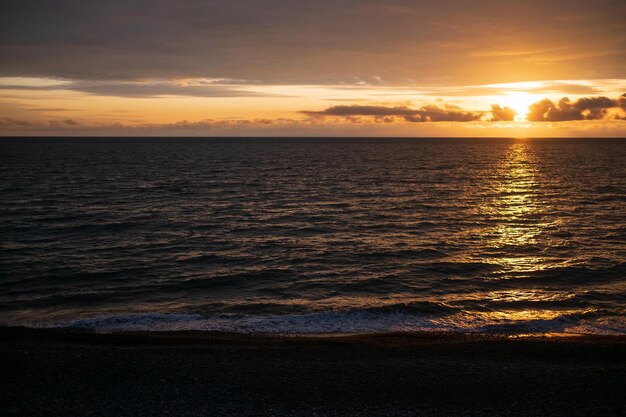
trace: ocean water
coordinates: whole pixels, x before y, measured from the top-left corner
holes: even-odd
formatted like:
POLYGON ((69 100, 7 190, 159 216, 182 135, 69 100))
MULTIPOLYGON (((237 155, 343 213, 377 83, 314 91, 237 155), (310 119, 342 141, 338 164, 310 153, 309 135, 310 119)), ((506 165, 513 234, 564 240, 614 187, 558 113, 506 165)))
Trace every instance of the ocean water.
POLYGON ((0 325, 65 326, 107 331, 130 330, 187 330, 295 333, 421 331, 626 334, 626 139, 497 139, 195 138, 78 138, 0 139, 0 148, 0 325))

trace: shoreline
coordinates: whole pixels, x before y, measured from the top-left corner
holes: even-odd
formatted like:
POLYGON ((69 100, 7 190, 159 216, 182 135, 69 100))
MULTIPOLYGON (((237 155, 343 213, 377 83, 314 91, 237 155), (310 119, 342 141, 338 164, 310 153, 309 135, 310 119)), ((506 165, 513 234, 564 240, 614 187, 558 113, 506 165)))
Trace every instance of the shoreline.
POLYGON ((256 345, 324 343, 377 345, 381 344, 390 347, 422 346, 426 344, 489 343, 560 343, 614 345, 626 345, 626 335, 581 334, 573 333, 518 334, 514 333, 495 333, 435 331, 357 333, 242 333, 189 330, 167 331, 120 331, 102 332, 95 330, 72 328, 42 328, 19 326, 0 326, 0 343, 53 343, 132 346, 137 345, 173 346, 191 344, 205 345, 231 343, 237 345, 256 345))
POLYGON ((70 416, 96 415, 137 416, 148 415, 275 416, 490 416, 494 415, 589 416, 625 415, 626 407, 620 387, 626 377, 626 336, 537 337, 511 338, 483 335, 424 333, 401 333, 335 336, 292 336, 224 334, 196 332, 133 332, 104 334, 61 329, 0 328, 0 372, 10 377, 0 378, 0 414, 11 416, 61 415, 70 416))

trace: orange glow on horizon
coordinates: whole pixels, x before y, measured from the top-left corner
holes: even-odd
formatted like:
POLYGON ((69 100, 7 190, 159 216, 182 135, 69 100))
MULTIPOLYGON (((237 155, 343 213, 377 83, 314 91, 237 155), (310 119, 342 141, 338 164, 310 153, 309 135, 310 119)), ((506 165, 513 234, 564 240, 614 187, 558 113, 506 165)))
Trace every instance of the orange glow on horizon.
MULTIPOLYGON (((121 83, 92 83, 45 78, 0 77, 0 135, 31 134, 120 134, 128 133, 202 135, 255 135, 382 136, 570 136, 574 133, 585 136, 625 136, 626 124, 621 118, 620 107, 609 109, 607 120, 553 123, 532 123, 527 120, 530 105, 546 98, 557 104, 566 93, 551 91, 555 86, 564 85, 576 89, 592 89, 616 102, 626 87, 626 80, 568 81, 551 81, 448 87, 421 87, 373 85, 319 85, 211 84, 212 80, 192 79, 156 79, 121 83), (356 106, 381 110, 383 114, 345 115, 311 117, 313 113, 323 114, 327 108, 356 106), (426 112, 418 121, 432 120, 428 113, 432 109, 453 115, 433 118, 436 122, 418 123, 402 115, 386 114, 394 109, 426 112), (514 120, 503 119, 491 120, 492 104, 516 111, 514 120), (460 120, 453 116, 464 112, 477 116, 460 120)), ((571 102, 588 96, 583 92, 566 95, 571 102)))

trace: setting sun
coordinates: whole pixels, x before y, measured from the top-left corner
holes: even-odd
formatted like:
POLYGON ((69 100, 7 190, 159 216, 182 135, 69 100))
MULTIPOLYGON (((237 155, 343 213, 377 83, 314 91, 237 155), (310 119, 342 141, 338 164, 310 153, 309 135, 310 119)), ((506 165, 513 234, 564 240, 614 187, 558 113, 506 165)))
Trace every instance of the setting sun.
POLYGON ((529 111, 529 106, 534 102, 538 100, 537 96, 533 95, 523 92, 516 92, 508 95, 503 101, 504 105, 505 105, 511 108, 516 111, 515 121, 525 121, 529 111))

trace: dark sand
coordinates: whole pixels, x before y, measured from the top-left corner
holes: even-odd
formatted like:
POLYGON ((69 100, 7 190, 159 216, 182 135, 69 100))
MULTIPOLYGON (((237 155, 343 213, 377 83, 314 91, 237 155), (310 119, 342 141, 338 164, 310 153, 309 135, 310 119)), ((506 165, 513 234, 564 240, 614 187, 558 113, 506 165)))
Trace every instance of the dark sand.
POLYGON ((162 416, 458 416, 626 416, 626 339, 621 337, 570 337, 510 339, 480 336, 456 336, 436 334, 401 334, 313 338, 245 336, 196 333, 137 333, 102 335, 75 332, 0 328, 0 415, 57 416, 136 416, 147 415, 162 416))

